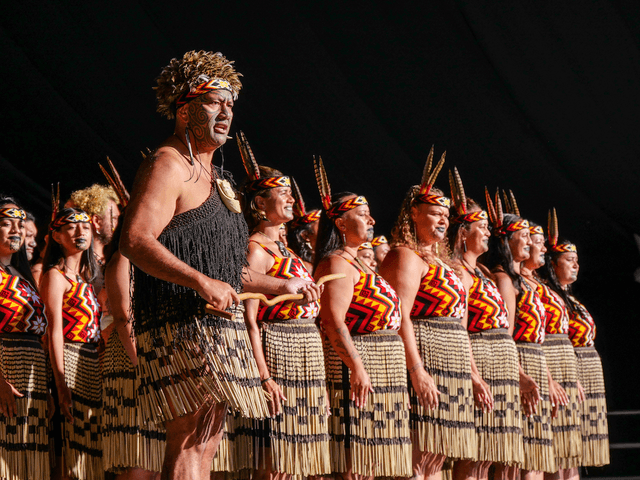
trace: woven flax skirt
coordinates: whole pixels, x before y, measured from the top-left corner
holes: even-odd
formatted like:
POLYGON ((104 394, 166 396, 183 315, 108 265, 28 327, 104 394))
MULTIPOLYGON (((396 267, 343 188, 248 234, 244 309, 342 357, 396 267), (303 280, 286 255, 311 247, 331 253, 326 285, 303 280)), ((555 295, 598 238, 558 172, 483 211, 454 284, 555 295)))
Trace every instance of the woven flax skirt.
POLYGON ((475 422, 478 439, 478 461, 496 462, 507 465, 521 465, 524 459, 519 380, 519 365, 516 345, 506 329, 500 328, 469 334, 475 362, 481 377, 489 386, 494 399, 494 409, 490 413, 475 407, 475 422))
POLYGON ((326 340, 325 353, 328 389, 332 414, 329 419, 332 472, 347 472, 345 450, 349 448, 352 472, 356 474, 397 477, 412 477, 410 432, 409 425, 406 361, 403 343, 396 330, 384 330, 370 334, 353 336, 353 342, 371 379, 374 392, 369 394, 365 408, 355 408, 355 402, 350 400, 349 370, 326 340))
POLYGON ((554 448, 557 465, 559 469, 566 469, 580 466, 580 459, 582 448, 580 417, 581 409, 577 384, 578 380, 577 362, 573 347, 567 334, 552 334, 545 336, 545 340, 542 345, 549 370, 553 379, 563 387, 569 398, 569 406, 559 406, 557 417, 552 419, 552 428, 554 439, 554 448))
POLYGON ((586 401, 582 403, 581 416, 582 438, 582 466, 602 466, 610 463, 609 441, 604 379, 601 361, 600 357, 594 347, 583 347, 574 349, 577 357, 579 380, 585 391, 586 401))
POLYGON ((547 374, 547 365, 544 353, 541 345, 536 343, 516 342, 519 358, 524 373, 532 377, 539 387, 542 400, 537 405, 536 414, 529 417, 522 414, 523 424, 524 458, 522 469, 529 471, 541 471, 551 473, 557 472, 551 424, 552 407, 549 396, 549 386, 547 374))
POLYGON ((16 399, 17 415, 10 419, 0 414, 0 479, 32 479, 49 478, 49 438, 47 412, 47 374, 45 354, 37 336, 24 334, 0 335, 0 370, 5 379, 24 396, 16 399))
POLYGON ((140 387, 139 397, 144 415, 149 421, 162 422, 196 411, 203 406, 226 401, 233 410, 246 417, 261 418, 268 416, 268 409, 243 317, 241 308, 237 308, 232 320, 218 318, 205 324, 194 317, 191 333, 195 338, 181 338, 179 325, 167 323, 163 328, 137 334, 140 387))
POLYGON ((161 472, 165 448, 165 432, 154 423, 144 423, 137 404, 137 391, 139 383, 135 369, 120 339, 117 330, 113 329, 108 341, 103 361, 103 376, 104 398, 102 427, 103 461, 105 470, 118 474, 134 467, 155 472, 161 472))
POLYGON ((426 370, 433 378, 440 393, 439 405, 436 410, 423 408, 419 403, 415 392, 410 385, 412 441, 420 451, 443 455, 455 459, 477 459, 478 447, 474 415, 474 406, 469 348, 469 337, 459 318, 440 318, 412 319, 418 348, 426 370))
POLYGON ((73 407, 72 411, 74 419, 73 425, 63 417, 63 454, 68 476, 74 479, 83 480, 98 480, 103 478, 102 445, 101 437, 102 391, 101 373, 96 343, 64 343, 64 362, 66 383, 72 394, 73 407))

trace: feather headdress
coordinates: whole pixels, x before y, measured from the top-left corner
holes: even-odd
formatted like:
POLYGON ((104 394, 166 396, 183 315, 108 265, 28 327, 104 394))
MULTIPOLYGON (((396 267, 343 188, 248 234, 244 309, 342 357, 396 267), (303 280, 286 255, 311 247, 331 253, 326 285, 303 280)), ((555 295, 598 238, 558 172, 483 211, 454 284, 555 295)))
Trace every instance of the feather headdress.
POLYGON ((236 99, 242 85, 238 77, 243 76, 234 70, 233 61, 228 60, 219 52, 197 51, 189 51, 180 59, 173 58, 170 62, 162 71, 157 79, 157 85, 154 89, 157 97, 157 111, 169 119, 174 119, 178 107, 207 92, 221 89, 230 91, 236 99))
POLYGON ((245 189, 250 192, 255 192, 261 190, 279 187, 291 187, 290 177, 286 176, 276 176, 261 178, 259 166, 257 162, 247 139, 241 130, 236 137, 245 170, 247 174, 248 178, 245 189))
POLYGON ((493 234, 497 236, 505 235, 511 232, 515 232, 529 227, 529 223, 527 219, 518 218, 515 222, 507 224, 504 223, 504 213, 502 203, 500 199, 499 188, 496 192, 495 197, 495 204, 492 200, 487 188, 485 186, 485 196, 487 203, 487 209, 489 220, 493 227, 493 234))
POLYGON ((503 189, 502 193, 504 201, 504 207, 505 213, 515 214, 513 215, 521 216, 515 197, 512 190, 507 191, 503 189))
POLYGON ((309 224, 319 220, 320 218, 320 210, 313 210, 307 213, 302 195, 295 179, 291 178, 292 182, 292 192, 295 202, 293 207, 294 219, 290 224, 292 228, 294 228, 303 224, 309 224))
POLYGON ((463 223, 461 222, 473 223, 477 221, 489 219, 488 218, 487 212, 483 210, 468 212, 467 201, 462 181, 456 167, 454 167, 453 171, 449 170, 449 180, 451 192, 451 196, 455 213, 451 221, 455 223, 463 223))
POLYGON ((558 244, 559 235, 558 224, 557 216, 555 208, 554 208, 549 211, 548 218, 548 241, 551 251, 558 253, 577 252, 577 248, 575 244, 569 243, 558 244))
POLYGON ((367 199, 363 196, 359 196, 353 197, 343 202, 337 202, 332 205, 331 198, 331 189, 321 157, 316 158, 314 155, 313 159, 314 163, 314 169, 321 199, 323 208, 329 218, 334 219, 338 217, 347 211, 362 205, 368 205, 367 199))
POLYGON ((432 170, 432 166, 434 155, 434 145, 431 148, 424 168, 419 191, 416 198, 419 202, 450 208, 451 202, 449 198, 439 195, 434 195, 430 194, 436 179, 444 164, 446 155, 446 150, 442 155, 439 161, 432 170))
MULTIPOLYGON (((124 208, 127 206, 130 199, 130 195, 128 191, 124 185, 120 176, 109 157, 106 157, 111 172, 111 176, 107 171, 100 163, 99 166, 102 172, 105 176, 111 187, 114 189, 122 207, 124 208)), ((143 157, 146 158, 146 156, 143 152, 143 157)))

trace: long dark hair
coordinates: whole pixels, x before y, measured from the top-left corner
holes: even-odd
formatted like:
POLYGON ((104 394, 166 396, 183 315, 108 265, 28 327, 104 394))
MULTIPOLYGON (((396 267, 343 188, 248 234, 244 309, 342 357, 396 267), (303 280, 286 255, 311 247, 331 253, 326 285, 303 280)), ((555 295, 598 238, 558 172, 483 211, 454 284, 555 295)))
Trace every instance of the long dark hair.
MULTIPOLYGON (((563 299, 568 310, 572 313, 575 309, 575 306, 570 297, 572 293, 571 285, 567 285, 564 289, 558 279, 554 268, 558 259, 564 252, 553 252, 547 239, 547 252, 545 255, 545 265, 536 271, 540 277, 545 283, 548 286, 563 299)), ((565 244, 572 243, 568 239, 560 238, 557 244, 565 244)))
MULTIPOLYGON (((54 240, 51 234, 43 256, 43 274, 52 268, 63 268, 65 256, 60 244, 54 240)), ((98 265, 95 258, 93 247, 93 235, 92 240, 89 244, 89 247, 82 253, 79 270, 85 281, 89 283, 93 282, 96 278, 98 274, 98 265)), ((57 214, 56 219, 68 216, 73 213, 84 213, 83 211, 73 208, 64 208, 57 214)), ((59 228, 54 230, 58 232, 59 228)))
MULTIPOLYGON (((343 240, 341 235, 333 220, 329 218, 323 208, 319 222, 318 235, 316 245, 316 252, 314 260, 314 272, 321 260, 327 257, 334 252, 343 247, 343 240)), ((343 200, 348 197, 357 195, 351 192, 341 192, 332 195, 331 200, 332 205, 343 200)))
POLYGON ((288 226, 287 237, 288 246, 303 260, 310 263, 314 261, 314 252, 302 235, 311 231, 312 223, 303 224, 303 223, 292 228, 290 223, 288 226))
MULTIPOLYGON (((30 263, 27 257, 24 238, 22 244, 18 251, 12 254, 10 264, 20 275, 23 278, 29 282, 33 288, 37 289, 37 285, 31 271, 30 263)), ((12 204, 16 205, 19 209, 23 209, 19 202, 15 198, 1 194, 0 195, 0 208, 6 206, 4 205, 12 204)))
MULTIPOLYGON (((521 277, 513 268, 513 258, 509 244, 509 241, 514 232, 509 232, 504 235, 498 235, 492 234, 489 240, 489 249, 483 263, 494 273, 501 268, 510 278, 518 293, 522 294, 521 277)), ((521 220, 521 217, 511 214, 504 214, 503 225, 507 226, 521 220)))

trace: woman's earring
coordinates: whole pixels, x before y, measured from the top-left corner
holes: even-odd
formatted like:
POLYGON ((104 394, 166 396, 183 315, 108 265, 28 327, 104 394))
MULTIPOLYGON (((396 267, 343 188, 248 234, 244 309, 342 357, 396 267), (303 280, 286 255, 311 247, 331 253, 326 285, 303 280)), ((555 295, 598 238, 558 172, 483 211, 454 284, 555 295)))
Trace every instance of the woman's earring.
POLYGON ((435 243, 435 255, 438 256, 439 254, 439 242, 435 243))
POLYGON ((467 248, 466 239, 463 239, 463 252, 467 253, 467 248))

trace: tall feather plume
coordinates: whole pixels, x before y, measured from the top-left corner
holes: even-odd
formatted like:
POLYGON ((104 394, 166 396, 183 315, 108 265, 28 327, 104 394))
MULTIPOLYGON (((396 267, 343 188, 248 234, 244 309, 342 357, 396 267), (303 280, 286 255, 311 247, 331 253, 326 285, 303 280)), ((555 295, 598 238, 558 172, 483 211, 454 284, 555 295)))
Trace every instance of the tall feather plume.
POLYGON ((51 186, 52 197, 51 195, 52 203, 52 209, 51 224, 54 221, 59 211, 60 203, 60 185, 58 181, 57 185, 57 189, 52 183, 51 186))
POLYGON ((256 161, 250 146, 243 132, 241 131, 236 135, 238 146, 240 151, 244 166, 250 181, 254 181, 260 179, 260 173, 258 164, 256 161))
POLYGON ((323 163, 321 157, 316 158, 314 155, 314 169, 323 207, 326 212, 331 206, 331 190, 323 163))
POLYGON ((504 208, 504 212, 507 213, 513 214, 512 206, 506 190, 502 189, 501 191, 502 195, 502 199, 504 208))
POLYGON ((509 190, 510 201, 511 209, 512 213, 520 217, 521 216, 519 208, 517 204, 515 196, 512 190, 509 190))
MULTIPOLYGON (((106 158, 110 169, 112 173, 112 177, 100 163, 99 166, 101 170, 107 179, 109 183, 115 191, 118 197, 123 208, 127 206, 130 199, 130 195, 125 186, 120 176, 109 157, 107 156, 106 158)), ((143 153, 143 157, 147 158, 146 157, 143 153)))
POLYGON ((304 201, 297 183, 292 176, 292 192, 295 202, 293 208, 294 212, 293 212, 296 217, 301 217, 305 215, 306 211, 304 201))
POLYGON ((497 225, 497 214, 492 200, 487 187, 485 185, 485 197, 487 206, 487 210, 490 222, 494 227, 497 225))
POLYGON ((428 155, 428 157, 424 167, 421 182, 421 186, 426 184, 428 180, 429 174, 431 170, 432 163, 434 155, 434 146, 433 144, 428 155))
POLYGON ((557 245, 559 234, 557 216, 555 208, 553 208, 549 211, 548 218, 548 234, 549 244, 553 246, 557 245))
POLYGON ((465 215, 467 212, 466 197, 463 186, 461 178, 458 171, 455 166, 453 170, 449 170, 449 179, 451 194, 455 209, 458 215, 465 215))
POLYGON ((495 196, 495 200, 496 216, 498 223, 499 227, 501 227, 503 223, 504 215, 504 213, 502 205, 499 194, 499 189, 497 189, 495 196))
POLYGON ((439 161, 435 167, 431 171, 431 167, 433 156, 433 148, 432 146, 423 175, 423 181, 420 188, 420 195, 427 195, 433 187, 434 183, 444 164, 446 155, 446 150, 442 155, 439 161))

